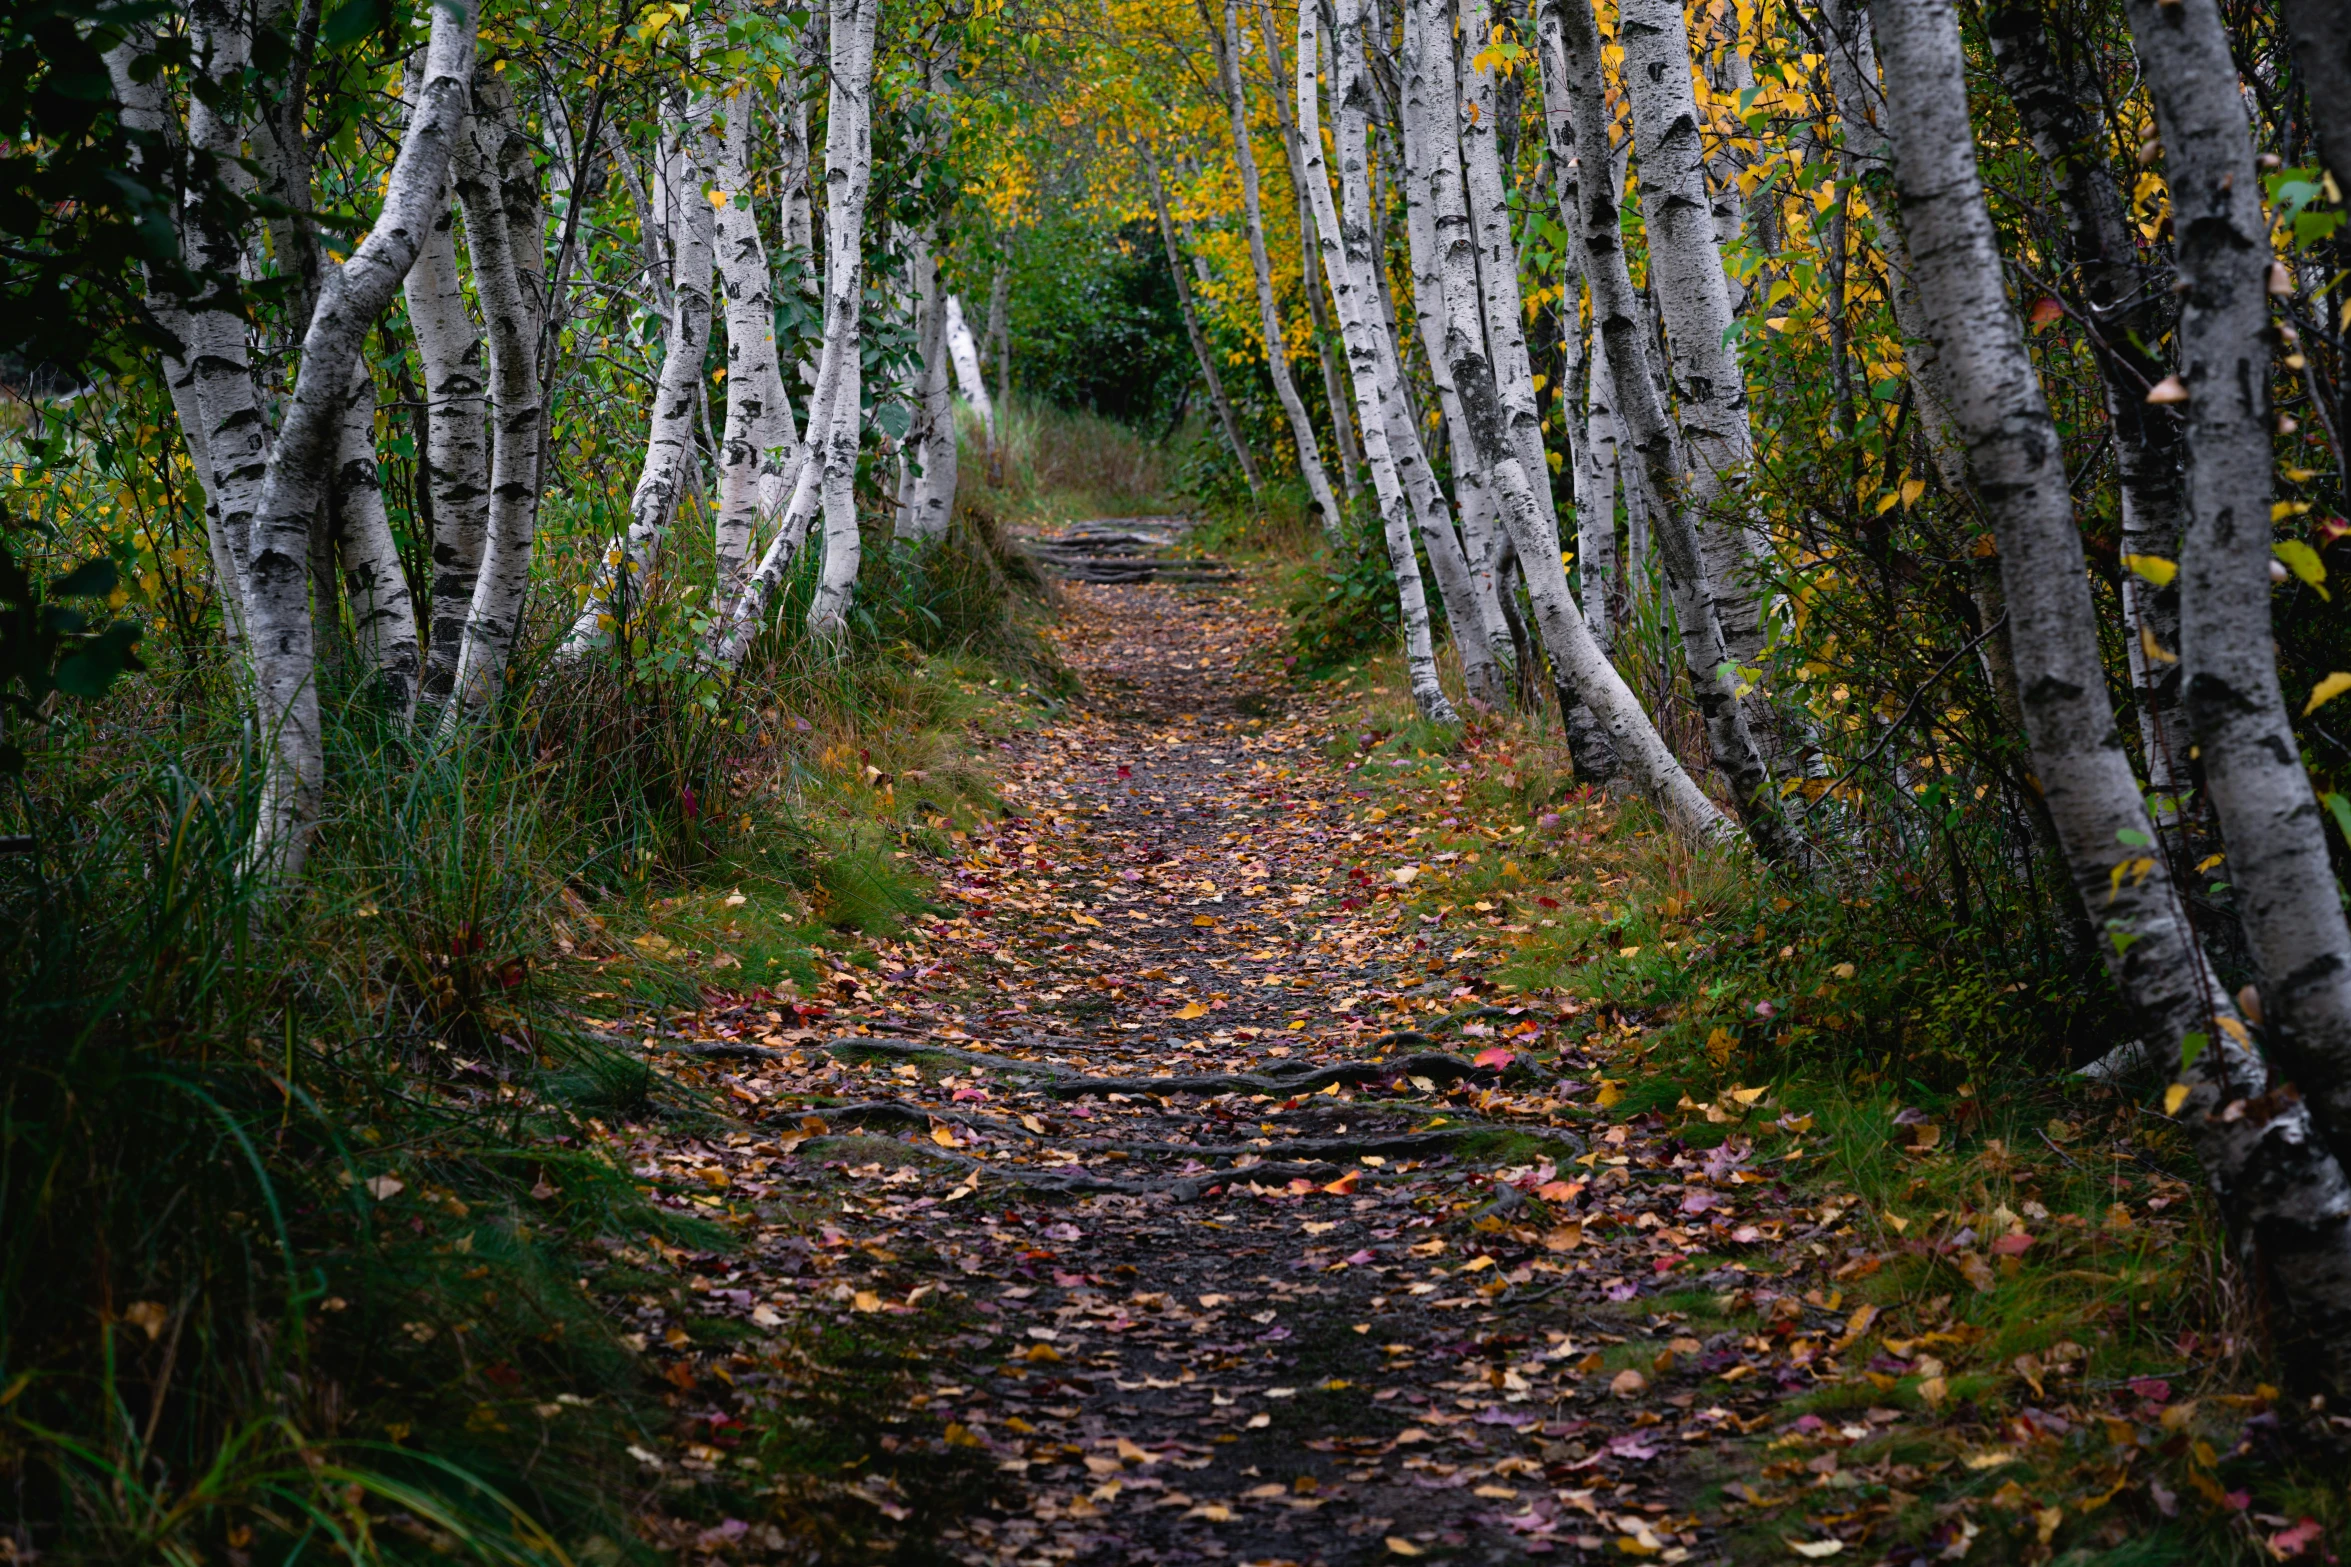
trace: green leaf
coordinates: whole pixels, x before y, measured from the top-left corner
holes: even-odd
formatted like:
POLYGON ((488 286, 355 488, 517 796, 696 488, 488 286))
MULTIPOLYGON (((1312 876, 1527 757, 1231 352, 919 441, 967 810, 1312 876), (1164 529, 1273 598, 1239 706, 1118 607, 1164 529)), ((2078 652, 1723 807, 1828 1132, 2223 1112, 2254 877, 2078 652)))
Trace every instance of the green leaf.
POLYGON ((346 0, 322 22, 318 37, 319 48, 330 53, 341 52, 380 30, 388 19, 383 0, 346 0))
POLYGON ((2146 847, 2152 844, 2152 839, 2146 832, 2132 828, 2123 828, 2116 831, 2115 837, 2118 842, 2129 846, 2146 847))
POLYGON ((2186 1073, 2209 1045, 2209 1038, 2204 1032, 2192 1031, 2183 1035, 2181 1043, 2181 1073, 2186 1073))
POLYGON ((2291 570, 2295 576, 2318 592, 2323 599, 2332 600, 2323 586, 2327 572, 2317 552, 2308 544, 2299 540, 2280 540, 2272 545, 2273 554, 2291 570))
POLYGON ((2351 842, 2351 800, 2340 793, 2326 792, 2318 797, 2328 810, 2347 842, 2351 842))

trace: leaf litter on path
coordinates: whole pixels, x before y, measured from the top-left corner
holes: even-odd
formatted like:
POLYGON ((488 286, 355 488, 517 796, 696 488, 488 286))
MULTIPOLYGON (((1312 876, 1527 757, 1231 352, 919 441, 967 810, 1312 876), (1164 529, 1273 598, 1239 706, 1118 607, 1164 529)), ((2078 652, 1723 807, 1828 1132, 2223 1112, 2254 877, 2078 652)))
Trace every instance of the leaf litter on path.
MULTIPOLYGON (((1277 627, 1236 600, 1157 586, 1077 586, 1057 635, 1087 695, 1034 732, 999 742, 1005 818, 964 835, 935 874, 942 911, 832 967, 817 995, 718 994, 647 1039, 665 1068, 716 1090, 740 1125, 692 1136, 657 1123, 613 1129, 609 1148, 672 1205, 734 1229, 736 1249, 696 1254, 653 1239, 616 1257, 639 1289, 605 1299, 667 1382, 678 1425, 648 1478, 675 1487, 744 1483, 743 1434, 788 1422, 813 1374, 799 1346, 822 1334, 888 1335, 907 1371, 865 1454, 817 1505, 859 1510, 882 1530, 923 1525, 960 1561, 1360 1563, 1425 1555, 1500 1561, 1594 1551, 1672 1562, 1719 1559, 1722 1519, 1692 1509, 1710 1446, 1763 1426, 1858 1337, 1833 1297, 1778 1288, 1789 1252, 1825 1233, 1741 1149, 1686 1150, 1655 1113, 1620 1121, 1570 1000, 1495 988, 1478 966, 1525 926, 1405 902, 1416 865, 1326 750, 1331 712, 1267 677, 1277 627), (949 1462, 982 1479, 948 1512, 917 1519, 913 1492, 949 1462), (1763 1319, 1762 1333, 1693 1328, 1693 1301, 1763 1319)), ((691 1560, 798 1554, 770 1525, 657 1525, 691 1560)), ((1786 1438, 1825 1487, 1844 1449, 1902 1418, 1874 1408, 1834 1426, 1807 1415, 1786 1438)), ((1885 1510, 1829 1489, 1795 1555, 1821 1555, 1885 1510)), ((1729 1513, 1786 1502, 1747 1487, 1729 1513)))

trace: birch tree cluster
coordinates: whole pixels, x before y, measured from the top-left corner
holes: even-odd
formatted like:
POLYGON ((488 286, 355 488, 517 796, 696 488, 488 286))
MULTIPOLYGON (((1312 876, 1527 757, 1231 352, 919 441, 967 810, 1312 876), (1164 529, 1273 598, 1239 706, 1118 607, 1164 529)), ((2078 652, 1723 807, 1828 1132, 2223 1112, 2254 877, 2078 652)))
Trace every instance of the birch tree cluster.
POLYGON ((1386 567, 1412 700, 1426 721, 1477 724, 1512 708, 1551 715, 1586 781, 1645 794, 1687 838, 1806 879, 1931 901, 2003 973, 2040 967, 2107 997, 2125 1024, 2098 1042, 2192 1129, 2232 1231, 2312 1385, 2343 1391, 2351 1234, 2341 1160, 2351 1152, 2351 941, 2342 910, 2351 759, 2332 727, 2351 657, 2328 577, 2344 522, 2343 349, 2346 28, 2331 6, 2228 9, 2197 1, 1806 4, 1341 0, 1290 8, 1233 2, 1089 18, 1084 65, 1062 87, 1095 128, 1096 176, 1163 245, 1226 465, 1260 507, 1285 505, 1386 567))

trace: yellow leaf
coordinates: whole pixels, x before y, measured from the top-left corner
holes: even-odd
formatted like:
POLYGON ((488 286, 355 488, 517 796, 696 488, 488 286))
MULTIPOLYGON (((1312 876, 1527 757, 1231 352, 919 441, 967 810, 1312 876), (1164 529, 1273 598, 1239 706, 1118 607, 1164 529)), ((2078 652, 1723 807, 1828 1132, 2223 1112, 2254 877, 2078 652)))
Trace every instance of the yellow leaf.
POLYGON ((943 1148, 953 1149, 960 1146, 951 1127, 943 1125, 933 1127, 930 1139, 937 1145, 943 1148))
POLYGON ((1176 1018, 1186 1020, 1195 1019, 1207 1014, 1209 1008, 1197 1000, 1188 1003, 1173 1014, 1176 1018))
POLYGON ((1621 1081, 1603 1079, 1596 1100, 1597 1107, 1608 1108, 1620 1102, 1624 1097, 1621 1081))
POLYGON ((1874 510, 1874 515, 1881 515, 1895 508, 1901 501, 1901 497, 1897 492, 1889 491, 1880 496, 1874 510))
POLYGON ((2157 587, 2168 586, 2175 578, 2178 570, 2176 562, 2162 557, 2137 554, 2124 554, 2121 558, 2123 565, 2157 587))
POLYGON ((1945 1378, 1938 1376, 1924 1378, 1918 1386, 1917 1391, 1921 1400, 1931 1409, 1938 1408, 1947 1396, 1948 1386, 1945 1378))
POLYGON ((1924 479, 1910 478, 1903 483, 1900 494, 1901 504, 1907 511, 1922 496, 1926 487, 1924 479))
POLYGON ((1408 866, 1392 870, 1390 874, 1398 886, 1409 886, 1421 872, 1418 867, 1408 866))
POLYGON ((2297 577, 2331 602, 2331 597, 2322 585, 2327 575, 2325 567, 2315 550, 2308 544, 2298 540, 2281 540, 2273 544, 2272 553, 2297 577))
POLYGON ((2218 1016, 2214 1021, 2237 1042, 2243 1045, 2251 1045, 2251 1036, 2243 1023, 2234 1017, 2218 1016))
POLYGON ((1630 959, 1638 956, 1642 948, 1636 945, 1619 948, 1619 958, 1630 959))
POLYGON ((1743 1106, 1751 1107, 1769 1091, 1768 1087, 1746 1088, 1734 1087, 1728 1091, 1729 1096, 1743 1106))
POLYGON ((2310 502, 2295 500, 2280 500, 2272 504, 2270 514, 2272 523, 2283 521, 2290 517, 2303 514, 2310 509, 2310 502))
POLYGON ((2351 673, 2335 672, 2326 676, 2315 685, 2303 713, 2307 715, 2351 688, 2351 673))
POLYGON ((853 1308, 859 1312, 872 1312, 881 1310, 882 1300, 878 1294, 868 1291, 858 1291, 853 1294, 852 1302, 853 1308))
POLYGON ((1196 915, 1192 922, 1195 927, 1213 927, 1216 923, 1215 917, 1204 915, 1196 915))
POLYGON ((2175 1082, 2166 1089, 2164 1100, 2164 1109, 2166 1114, 2176 1116, 2180 1108, 2192 1091, 2189 1085, 2175 1082))
POLYGON ((1845 1548, 1845 1541, 1834 1539, 1815 1541, 1797 1541, 1789 1538, 1786 1542, 1796 1555, 1809 1559, 1826 1559, 1842 1553, 1845 1548))
POLYGON ((1407 1557, 1416 1557, 1424 1554, 1422 1548, 1408 1540, 1398 1536, 1387 1536, 1384 1542, 1387 1549, 1394 1554, 1407 1557))

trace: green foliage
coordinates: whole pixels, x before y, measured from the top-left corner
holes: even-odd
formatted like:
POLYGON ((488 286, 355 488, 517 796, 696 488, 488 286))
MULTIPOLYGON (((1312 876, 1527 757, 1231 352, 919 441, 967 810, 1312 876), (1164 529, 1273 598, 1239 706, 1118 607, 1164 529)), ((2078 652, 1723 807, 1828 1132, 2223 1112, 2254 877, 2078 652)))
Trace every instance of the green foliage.
POLYGON ((1307 564, 1295 581, 1285 607, 1290 621, 1289 637, 1300 671, 1310 676, 1328 673, 1365 656, 1395 647, 1402 630, 1395 578, 1378 517, 1358 511, 1348 518, 1341 542, 1307 564))
POLYGON ((117 573, 111 560, 88 560, 42 589, 15 548, 16 525, 0 507, 0 776, 23 772, 27 757, 19 729, 42 724, 53 697, 98 698, 122 674, 143 668, 134 651, 142 630, 138 623, 70 607, 70 601, 107 601, 116 589, 117 573))

